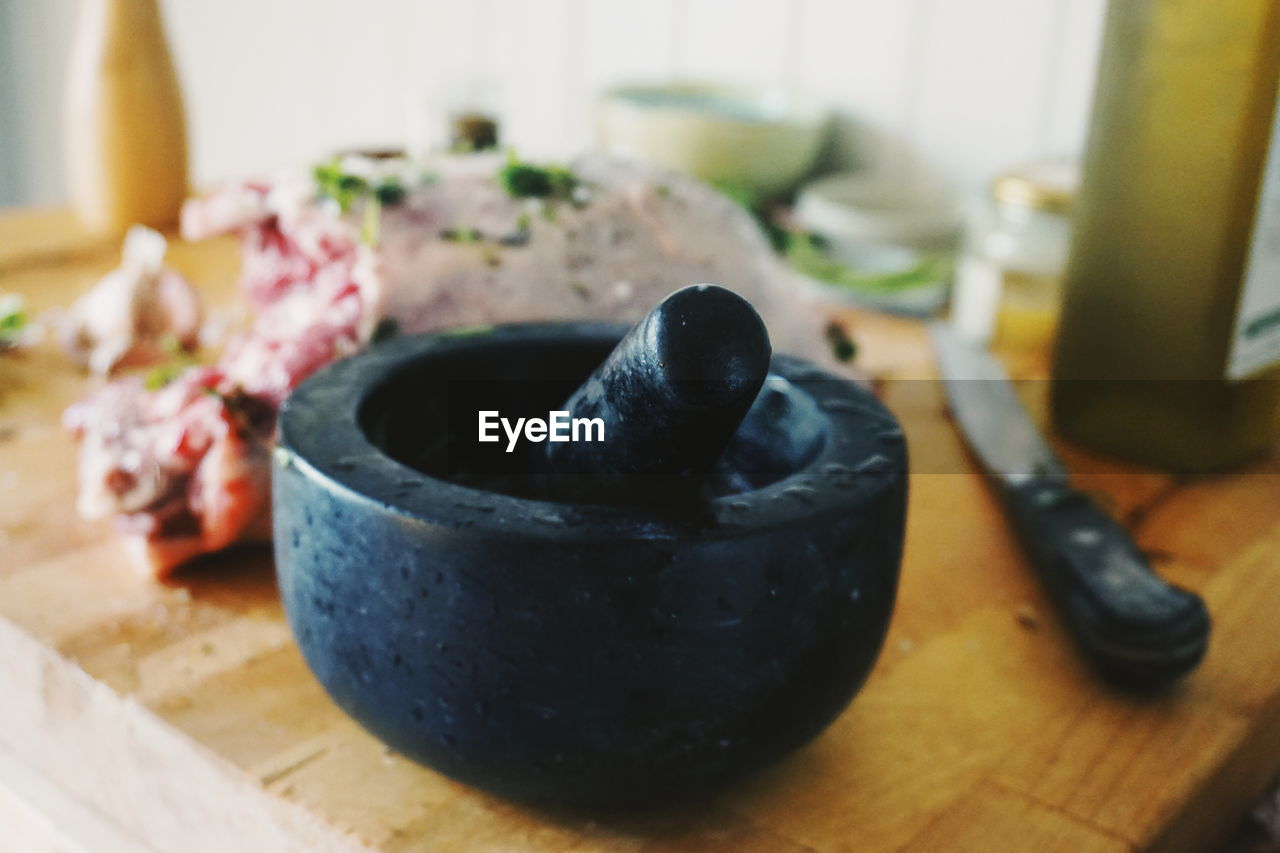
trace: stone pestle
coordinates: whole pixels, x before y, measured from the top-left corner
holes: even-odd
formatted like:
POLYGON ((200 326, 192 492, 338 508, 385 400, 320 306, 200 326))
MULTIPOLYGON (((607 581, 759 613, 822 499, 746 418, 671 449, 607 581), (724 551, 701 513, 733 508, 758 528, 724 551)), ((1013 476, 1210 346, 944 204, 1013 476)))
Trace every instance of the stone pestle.
POLYGON ((600 419, 604 426, 604 441, 547 442, 539 467, 550 476, 565 475, 575 491, 609 495, 610 500, 632 502, 670 493, 677 477, 686 484, 679 493, 696 493, 700 476, 710 474, 758 394, 770 367, 771 347, 764 323, 749 302, 727 289, 710 283, 687 286, 667 296, 627 333, 614 350, 561 407, 572 418, 600 419))

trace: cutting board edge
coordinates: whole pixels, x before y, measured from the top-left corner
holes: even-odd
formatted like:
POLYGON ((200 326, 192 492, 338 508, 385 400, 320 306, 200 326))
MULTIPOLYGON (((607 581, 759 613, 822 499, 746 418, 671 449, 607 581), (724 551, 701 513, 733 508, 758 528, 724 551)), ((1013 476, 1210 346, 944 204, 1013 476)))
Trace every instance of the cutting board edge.
POLYGON ((166 723, 130 696, 121 695, 8 620, 0 616, 0 682, 8 685, 6 701, 0 703, 0 741, 20 760, 42 769, 49 779, 155 849, 225 850, 243 848, 349 853, 370 853, 373 849, 301 806, 268 793, 255 779, 166 723))

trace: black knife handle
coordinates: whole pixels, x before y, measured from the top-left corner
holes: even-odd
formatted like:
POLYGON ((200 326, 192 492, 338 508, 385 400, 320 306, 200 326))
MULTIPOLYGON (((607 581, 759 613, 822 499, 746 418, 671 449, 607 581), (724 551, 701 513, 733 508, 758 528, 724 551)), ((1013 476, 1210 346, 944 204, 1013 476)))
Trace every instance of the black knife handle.
POLYGON ((1104 675, 1119 683, 1140 688, 1154 688, 1169 683, 1193 669, 1205 655, 1211 620, 1201 597, 1167 583, 1155 573, 1127 533, 1085 494, 1056 477, 1035 477, 1025 482, 1004 485, 1001 494, 1023 547, 1067 625, 1087 655, 1104 675))

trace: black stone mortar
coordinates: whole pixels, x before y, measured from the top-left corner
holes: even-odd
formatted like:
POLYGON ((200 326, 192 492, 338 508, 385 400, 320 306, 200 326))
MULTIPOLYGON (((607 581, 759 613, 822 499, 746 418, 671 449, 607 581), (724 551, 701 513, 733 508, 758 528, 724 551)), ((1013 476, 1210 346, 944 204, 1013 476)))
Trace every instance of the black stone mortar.
POLYGON ((445 479, 419 451, 452 379, 528 381, 526 398, 493 407, 546 415, 608 354, 624 330, 616 326, 570 323, 508 326, 466 335, 435 335, 394 340, 327 368, 303 383, 282 409, 273 483, 277 572, 290 625, 312 670, 340 706, 394 749, 462 782, 506 796, 547 803, 618 805, 700 793, 737 780, 812 739, 840 713, 863 683, 881 647, 895 598, 905 515, 906 449, 899 425, 868 391, 797 359, 775 355, 764 393, 725 458, 751 461, 757 489, 658 508, 558 503, 473 488, 445 479))

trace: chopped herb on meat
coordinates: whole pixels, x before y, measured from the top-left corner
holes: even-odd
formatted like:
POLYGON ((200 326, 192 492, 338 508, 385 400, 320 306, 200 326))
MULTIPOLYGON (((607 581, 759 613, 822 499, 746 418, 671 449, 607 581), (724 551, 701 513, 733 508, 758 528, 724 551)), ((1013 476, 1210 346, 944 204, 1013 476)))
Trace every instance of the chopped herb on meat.
POLYGON ((471 228, 455 228, 453 229, 446 229, 440 232, 440 238, 448 242, 453 242, 463 244, 472 244, 480 242, 483 238, 481 234, 477 229, 471 228))
POLYGON ((368 182, 362 177, 343 171, 340 158, 336 157, 327 163, 316 166, 313 170, 313 176, 317 185, 317 194, 321 197, 333 199, 344 213, 349 209, 352 202, 368 190, 368 182))
POLYGON ((179 340, 171 336, 164 341, 164 348, 169 357, 167 361, 148 370, 144 377, 144 386, 149 390, 158 390, 169 384, 187 369, 197 363, 195 359, 179 340))
POLYGON ((396 319, 389 317, 385 317, 379 321, 374 330, 371 337, 371 343, 379 343, 396 337, 399 333, 399 325, 396 319))
POLYGON ((383 180, 374 188, 374 194, 380 204, 388 206, 398 204, 404 199, 405 193, 404 187, 398 181, 388 178, 383 180))
POLYGON ((837 361, 844 363, 850 362, 856 357, 858 348, 856 343, 849 334, 843 324, 833 321, 828 324, 825 329, 825 336, 831 348, 833 356, 837 361))
POLYGON ((168 363, 153 368, 147 372, 144 378, 144 385, 147 390, 155 391, 166 386, 180 375, 186 366, 173 363, 168 363))
POLYGON ((399 180, 391 177, 382 178, 376 185, 371 185, 367 178, 343 170, 340 158, 336 157, 328 162, 317 166, 313 170, 313 176, 316 182, 318 196, 335 200, 341 211, 346 213, 354 201, 368 195, 382 205, 392 205, 401 202, 405 195, 405 188, 399 180))
POLYGON ((498 242, 506 246, 512 246, 516 247, 525 245, 529 242, 530 234, 527 225, 518 228, 515 231, 500 238, 498 242))
POLYGON ((509 195, 516 198, 577 201, 575 191, 581 186, 575 175, 566 168, 552 165, 540 166, 520 161, 514 152, 510 152, 507 161, 499 171, 498 178, 509 195))

